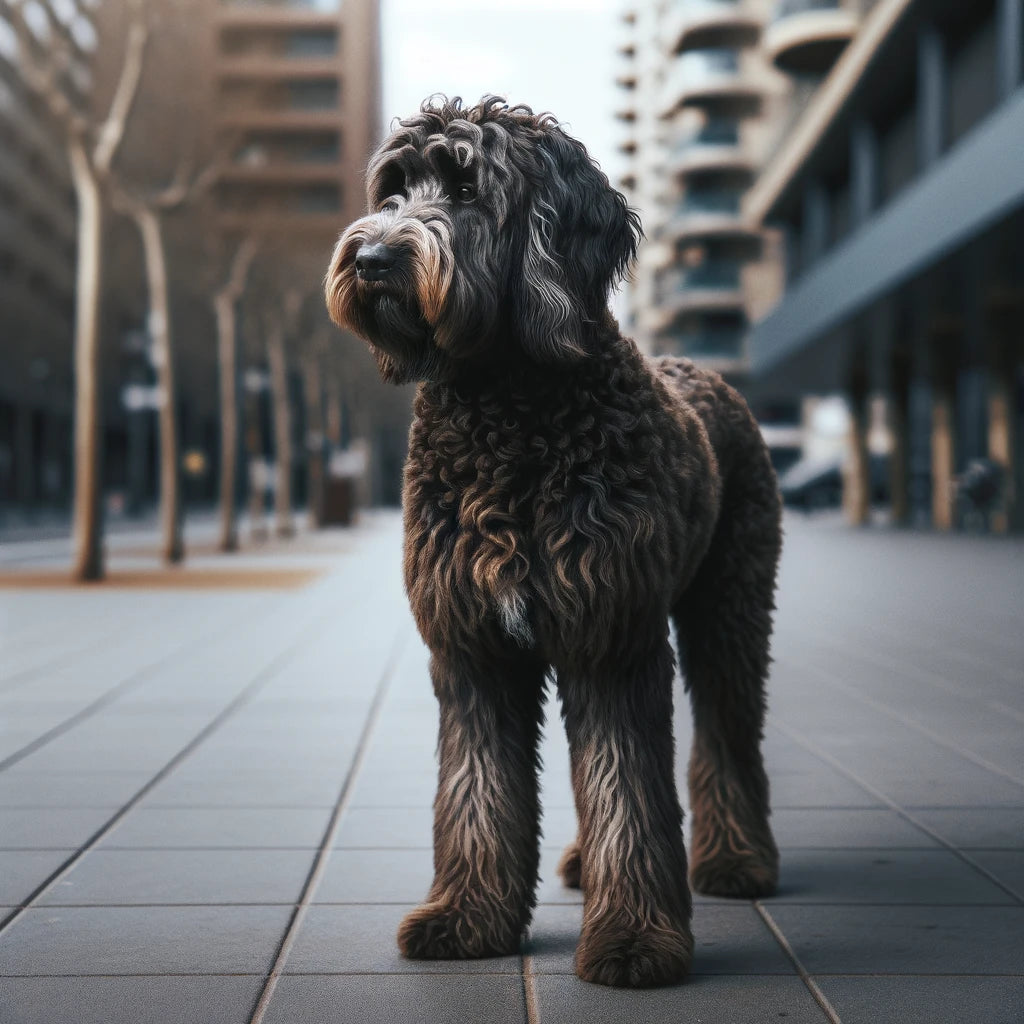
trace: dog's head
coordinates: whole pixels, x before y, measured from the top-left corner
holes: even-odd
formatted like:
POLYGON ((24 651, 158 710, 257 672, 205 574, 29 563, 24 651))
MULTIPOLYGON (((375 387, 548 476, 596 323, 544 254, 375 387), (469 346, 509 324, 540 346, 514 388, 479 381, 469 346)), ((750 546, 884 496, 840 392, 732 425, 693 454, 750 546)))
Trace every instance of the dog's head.
POLYGON ((487 95, 476 106, 463 107, 460 98, 426 100, 418 115, 402 121, 370 160, 367 186, 369 215, 353 223, 338 240, 326 278, 326 301, 332 319, 368 340, 384 377, 395 382, 448 377, 460 364, 506 362, 526 357, 538 362, 574 360, 586 355, 592 326, 603 316, 610 287, 624 275, 633 259, 641 233, 638 218, 578 142, 563 131, 554 117, 487 95))

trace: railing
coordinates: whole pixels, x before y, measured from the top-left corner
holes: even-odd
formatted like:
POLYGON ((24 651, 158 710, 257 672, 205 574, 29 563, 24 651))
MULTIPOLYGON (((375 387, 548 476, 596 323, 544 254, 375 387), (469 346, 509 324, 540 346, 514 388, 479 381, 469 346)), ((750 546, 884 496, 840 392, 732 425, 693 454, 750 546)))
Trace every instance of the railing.
POLYGON ((724 118, 716 118, 708 121, 699 131, 679 139, 673 149, 674 153, 683 153, 700 146, 734 146, 739 144, 740 138, 740 130, 738 121, 724 118))
POLYGON ((843 6, 841 0, 779 0, 772 14, 772 21, 778 21, 789 16, 801 13, 838 10, 843 6))
POLYGON ((741 195, 738 191, 715 190, 689 191, 685 198, 676 208, 676 216, 683 217, 705 214, 739 215, 741 207, 741 195))
POLYGON ((737 262, 725 260, 709 260, 692 268, 676 268, 661 275, 656 283, 656 296, 659 302, 665 303, 685 292, 697 290, 706 291, 735 291, 741 287, 741 268, 737 262))

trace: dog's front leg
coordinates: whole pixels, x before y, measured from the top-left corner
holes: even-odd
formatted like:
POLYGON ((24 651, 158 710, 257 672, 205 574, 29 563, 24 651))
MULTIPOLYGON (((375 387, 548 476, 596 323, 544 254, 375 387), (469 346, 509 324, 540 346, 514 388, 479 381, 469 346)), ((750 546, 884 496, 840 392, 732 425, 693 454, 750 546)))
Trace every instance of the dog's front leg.
POLYGON ((579 818, 584 918, 575 971, 584 980, 614 986, 647 987, 679 981, 688 973, 692 957, 691 908, 682 835, 682 815, 674 784, 672 721, 672 659, 667 640, 651 654, 559 677, 559 688, 571 751, 573 781, 579 818))
POLYGON ((517 953, 534 904, 539 856, 538 762, 537 745, 542 712, 544 667, 533 659, 491 660, 455 659, 435 654, 430 667, 440 706, 439 785, 435 803, 434 846, 435 878, 425 903, 403 919, 397 938, 403 955, 417 960, 481 957, 517 953))

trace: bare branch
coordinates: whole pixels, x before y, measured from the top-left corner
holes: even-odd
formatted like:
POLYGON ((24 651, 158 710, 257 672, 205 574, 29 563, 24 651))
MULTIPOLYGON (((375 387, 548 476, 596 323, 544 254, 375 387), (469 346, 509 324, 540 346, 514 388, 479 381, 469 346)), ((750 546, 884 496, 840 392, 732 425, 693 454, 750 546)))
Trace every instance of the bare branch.
POLYGON ((165 188, 153 197, 151 204, 159 209, 170 210, 187 202, 192 196, 194 183, 191 179, 193 174, 193 165, 191 157, 185 156, 178 162, 172 182, 165 188))
POLYGON ((219 296, 232 300, 236 300, 241 297, 250 268, 258 252, 260 244, 259 238, 253 234, 248 234, 243 239, 236 250, 231 263, 227 279, 219 292, 219 296))
POLYGON ((141 0, 132 2, 133 16, 128 32, 121 72, 107 117, 99 131, 93 157, 95 165, 100 174, 107 174, 124 136, 128 117, 137 94, 144 63, 144 55, 149 33, 141 0))

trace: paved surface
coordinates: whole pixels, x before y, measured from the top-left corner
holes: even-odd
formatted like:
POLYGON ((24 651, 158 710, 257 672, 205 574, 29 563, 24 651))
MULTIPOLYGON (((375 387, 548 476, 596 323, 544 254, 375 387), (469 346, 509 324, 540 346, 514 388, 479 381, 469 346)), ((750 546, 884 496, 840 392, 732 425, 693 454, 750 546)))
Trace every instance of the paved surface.
MULTIPOLYGON (((1018 1024, 1024 1017, 1024 550, 1019 542, 846 530, 828 521, 790 521, 782 583, 767 748, 783 873, 779 897, 759 903, 697 901, 695 975, 684 987, 638 994, 581 984, 570 971, 581 914, 579 898, 556 883, 554 861, 574 829, 564 742, 554 714, 546 742, 544 877, 530 941, 520 957, 457 964, 403 962, 394 945, 395 925, 428 887, 435 711, 422 651, 399 586, 399 521, 383 515, 346 534, 327 534, 228 561, 326 571, 300 590, 264 584, 246 589, 104 587, 0 590, 0 1020, 4 1024, 309 1024, 355 1022, 821 1022, 1018 1024)), ((0 550, 0 563, 23 570, 55 556, 45 545, 34 551, 0 550)), ((681 707, 677 732, 682 767, 690 733, 681 707)), ((122 550, 120 568, 146 567, 144 553, 122 550)))

